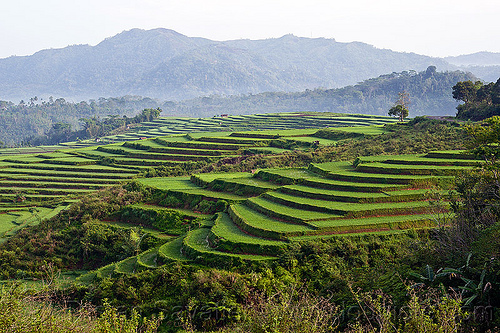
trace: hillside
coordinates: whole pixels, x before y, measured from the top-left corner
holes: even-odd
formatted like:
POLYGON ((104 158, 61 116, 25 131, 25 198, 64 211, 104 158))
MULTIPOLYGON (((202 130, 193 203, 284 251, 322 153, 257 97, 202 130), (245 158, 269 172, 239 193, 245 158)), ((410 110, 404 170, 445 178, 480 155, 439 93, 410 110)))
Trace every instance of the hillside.
POLYGON ((462 66, 461 68, 466 71, 474 73, 477 77, 486 82, 494 82, 500 78, 500 65, 481 66, 477 65, 471 65, 467 66, 462 66))
POLYGON ((451 64, 457 66, 461 69, 465 71, 471 72, 478 77, 483 80, 487 82, 495 82, 500 76, 500 53, 488 52, 483 51, 471 54, 457 56, 451 57, 446 57, 443 59, 451 64))
MULTIPOLYGON (((76 302, 87 302, 98 308, 107 304, 124 311, 134 308, 147 318, 161 313, 161 332, 213 332, 263 332, 246 326, 267 326, 270 310, 282 314, 292 311, 307 311, 320 301, 327 305, 317 318, 323 324, 327 314, 338 314, 342 306, 355 306, 361 297, 371 300, 371 291, 376 288, 378 297, 399 311, 407 308, 408 284, 418 280, 423 268, 429 277, 437 267, 461 267, 463 255, 451 262, 438 252, 435 239, 444 229, 435 227, 453 220, 457 205, 447 205, 461 190, 448 197, 447 191, 462 174, 481 164, 472 154, 457 150, 463 147, 465 136, 459 124, 422 118, 401 123, 385 116, 289 113, 222 117, 203 119, 163 118, 142 124, 142 131, 133 134, 151 137, 95 147, 89 142, 69 143, 66 149, 54 152, 19 151, 1 150, 0 275, 6 285, 13 280, 28 288, 27 293, 9 293, 8 288, 2 288, 2 301, 23 299, 30 293, 43 300, 61 294, 76 302), (224 132, 224 128, 249 126, 250 122, 256 129, 224 132), (303 129, 308 125, 339 128, 303 129), (51 285, 46 287, 47 276, 52 273, 51 285), (256 310, 259 318, 248 324, 256 310), (203 316, 191 315, 201 308, 203 316)), ((464 275, 464 284, 481 277, 495 286, 486 292, 497 303, 496 265, 486 273, 475 259, 458 279, 451 268, 436 277, 441 290, 449 290, 464 275)), ((337 331, 354 333, 350 328, 359 318, 339 315, 337 331)), ((446 300, 446 295, 418 300, 412 307, 446 300)), ((302 325, 312 319, 291 316, 285 321, 302 325)), ((11 320, 32 322, 40 311, 11 320)), ((430 281, 418 289, 425 292, 437 290, 430 281)), ((310 332, 315 330, 294 328, 280 332, 310 332)), ((484 306, 481 299, 470 298, 473 306, 484 306)), ((13 318, 11 306, 4 311, 13 318)), ((318 332, 333 332, 329 327, 318 332)), ((286 320, 272 320, 280 325, 286 320)), ((128 139, 116 136, 109 140, 128 139)))
POLYGON ((133 29, 106 39, 96 46, 82 45, 69 46, 62 49, 43 50, 30 56, 0 59, 0 99, 16 101, 34 96, 45 97, 51 96, 75 99, 87 99, 105 96, 142 95, 156 98, 176 100, 214 94, 259 93, 265 91, 297 91, 319 87, 336 88, 355 83, 368 78, 395 71, 412 70, 422 70, 433 64, 444 70, 454 68, 443 60, 410 53, 402 53, 381 49, 360 42, 340 43, 333 39, 317 38, 301 38, 291 35, 263 40, 212 41, 207 39, 188 37, 171 30, 163 29, 145 30, 133 29))
POLYGON ((355 85, 337 89, 317 89, 294 93, 276 92, 270 92, 237 96, 215 96, 205 97, 174 103, 169 103, 162 106, 165 114, 185 114, 193 116, 208 116, 221 113, 240 114, 260 112, 307 111, 325 111, 347 113, 357 113, 377 115, 386 115, 389 108, 394 104, 399 92, 406 91, 411 95, 410 116, 433 115, 455 115, 457 103, 452 96, 452 88, 458 81, 479 80, 473 75, 462 71, 444 72, 438 72, 435 67, 431 66, 422 72, 408 71, 383 75, 376 78, 369 79, 355 85))
MULTIPOLYGON (((102 143, 97 143, 93 140, 63 143, 57 146, 51 146, 14 149, 0 149, 0 215, 4 213, 0 228, 0 244, 25 226, 39 223, 41 219, 52 216, 86 194, 116 185, 137 177, 161 175, 186 175, 192 172, 204 172, 216 170, 218 163, 227 165, 222 171, 234 168, 250 171, 252 159, 267 159, 258 166, 295 166, 299 163, 329 161, 330 157, 321 157, 321 149, 332 149, 345 143, 352 144, 351 140, 358 140, 398 131, 400 127, 393 118, 362 115, 340 115, 323 113, 291 114, 270 114, 200 119, 178 118, 160 118, 150 122, 144 122, 137 130, 127 134, 102 138, 102 143), (313 161, 306 153, 318 148, 313 161), (299 152, 304 152, 303 157, 292 157, 299 152)), ((242 199, 240 190, 258 195, 266 191, 258 187, 270 176, 260 173, 258 177, 247 179, 245 184, 231 184, 237 192, 233 194, 216 194, 202 188, 212 181, 205 180, 214 176, 213 180, 223 176, 208 174, 194 180, 192 184, 183 183, 180 189, 187 187, 192 195, 198 194, 217 198, 242 199)), ((444 143, 433 142, 433 148, 454 148, 460 136, 458 130, 451 128, 450 142, 444 143)), ((382 189, 367 185, 355 187, 362 192, 369 188, 378 192, 382 189)), ((153 187, 171 182, 151 178, 153 187)), ((425 148, 413 143, 410 151, 425 152, 425 148)), ((216 191, 234 191, 226 185, 216 191)), ((275 189, 274 185, 264 185, 265 190, 275 189)), ((339 189, 344 187, 330 184, 328 188, 339 189)), ((398 151, 406 153, 402 144, 398 151)))
POLYGON ((118 98, 100 98, 98 101, 92 100, 88 102, 83 101, 76 103, 71 102, 61 98, 55 99, 49 98, 47 102, 32 98, 27 102, 21 101, 17 104, 5 101, 0 101, 0 145, 14 145, 22 143, 31 138, 49 133, 55 124, 60 123, 68 124, 67 126, 74 130, 82 129, 83 119, 101 119, 137 115, 141 109, 158 108, 159 102, 148 98, 144 98, 136 96, 125 96, 118 98))

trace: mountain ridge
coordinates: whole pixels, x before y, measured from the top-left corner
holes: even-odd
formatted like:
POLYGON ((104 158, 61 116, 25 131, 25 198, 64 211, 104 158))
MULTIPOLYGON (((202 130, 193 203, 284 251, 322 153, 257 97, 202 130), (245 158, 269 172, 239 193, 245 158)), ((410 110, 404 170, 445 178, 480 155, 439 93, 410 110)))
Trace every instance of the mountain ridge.
POLYGON ((445 57, 444 59, 451 64, 459 66, 500 66, 500 53, 484 51, 474 53, 456 56, 445 57))
POLYGON ((60 49, 42 50, 30 56, 0 58, 0 100, 13 100, 39 96, 43 97, 54 96, 77 100, 97 98, 103 96, 144 95, 156 98, 178 100, 214 94, 227 95, 231 94, 260 93, 268 90, 292 92, 320 87, 337 88, 390 72, 409 70, 423 70, 433 64, 444 70, 456 68, 443 60, 413 53, 403 53, 375 47, 361 42, 341 43, 334 39, 298 37, 293 35, 257 40, 244 39, 224 41, 215 41, 199 37, 189 37, 172 30, 160 28, 151 30, 131 29, 105 39, 96 45, 75 45, 60 49))

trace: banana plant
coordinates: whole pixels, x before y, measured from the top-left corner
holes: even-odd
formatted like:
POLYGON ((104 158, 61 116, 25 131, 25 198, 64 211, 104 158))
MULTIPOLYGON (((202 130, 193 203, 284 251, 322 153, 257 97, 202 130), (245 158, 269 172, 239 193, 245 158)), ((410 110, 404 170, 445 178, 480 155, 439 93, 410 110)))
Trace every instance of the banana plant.
POLYGON ((433 269, 430 265, 426 265, 422 274, 411 272, 410 275, 422 281, 413 285, 412 288, 420 287, 426 285, 431 285, 439 278, 444 277, 448 275, 442 268, 437 270, 435 273, 433 269))
MULTIPOLYGON (((485 297, 492 288, 493 284, 486 280, 486 264, 481 273, 478 281, 471 278, 467 278, 465 275, 469 273, 473 273, 470 265, 472 254, 469 254, 465 264, 461 267, 457 269, 453 268, 448 268, 440 269, 435 273, 427 264, 423 275, 417 274, 413 274, 411 275, 419 278, 427 284, 430 284, 438 278, 447 276, 451 279, 460 279, 464 284, 452 289, 460 294, 464 306, 470 306, 474 301, 479 302, 485 302, 485 297)), ((420 283, 418 285, 422 285, 425 283, 420 283)))
POLYGON ((478 281, 476 281, 460 276, 461 280, 466 284, 458 287, 461 291, 461 295, 465 306, 469 306, 476 300, 483 302, 485 297, 492 288, 492 283, 485 280, 486 274, 486 269, 483 269, 480 277, 478 281))

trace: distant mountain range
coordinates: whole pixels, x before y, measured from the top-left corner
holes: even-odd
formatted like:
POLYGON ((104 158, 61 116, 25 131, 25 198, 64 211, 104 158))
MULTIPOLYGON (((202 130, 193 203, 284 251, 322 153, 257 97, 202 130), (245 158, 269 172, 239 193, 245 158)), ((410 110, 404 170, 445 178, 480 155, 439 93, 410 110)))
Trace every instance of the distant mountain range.
POLYGON ((96 46, 78 45, 40 51, 30 56, 14 56, 0 60, 0 100, 10 100, 15 102, 37 96, 45 99, 51 96, 77 101, 112 96, 139 95, 166 100, 181 100, 212 95, 227 95, 282 91, 293 92, 319 88, 331 89, 351 85, 383 74, 408 70, 422 71, 432 64, 442 70, 456 70, 459 66, 463 66, 484 80, 496 81, 500 73, 500 54, 486 52, 442 59, 411 53, 404 53, 383 49, 359 42, 343 43, 323 38, 304 38, 291 35, 263 40, 242 40, 220 41, 189 37, 168 29, 156 29, 150 30, 132 29, 106 39, 96 46))
POLYGON ((496 82, 500 77, 500 53, 484 52, 480 52, 471 54, 453 57, 449 57, 443 58, 448 62, 453 65, 457 66, 461 69, 472 73, 483 80, 487 82, 496 82))
POLYGON ((250 40, 214 41, 208 39, 188 37, 174 31, 165 29, 144 30, 133 29, 106 39, 96 46, 82 45, 70 46, 60 49, 43 50, 30 56, 14 56, 0 60, 0 100, 10 100, 14 102, 36 96, 46 98, 50 96, 67 98, 75 101, 110 96, 139 95, 169 100, 180 100, 216 94, 226 95, 256 93, 268 91, 298 91, 317 88, 336 88, 352 84, 387 73, 409 70, 422 71, 430 65, 435 65, 441 70, 451 70, 457 68, 442 59, 410 53, 403 53, 377 48, 360 42, 344 43, 337 42, 333 39, 317 38, 302 38, 291 35, 263 40, 250 40))
POLYGON ((451 64, 458 66, 500 66, 500 53, 484 52, 479 52, 471 54, 449 57, 445 57, 444 59, 451 64))

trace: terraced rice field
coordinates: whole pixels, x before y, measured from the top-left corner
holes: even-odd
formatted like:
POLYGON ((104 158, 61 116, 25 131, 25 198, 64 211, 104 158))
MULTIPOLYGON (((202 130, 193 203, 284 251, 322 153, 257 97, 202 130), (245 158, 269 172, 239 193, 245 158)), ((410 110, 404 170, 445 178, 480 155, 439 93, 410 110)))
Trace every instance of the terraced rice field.
MULTIPOLYGON (((221 264, 274 259, 281 249, 296 241, 353 234, 398 232, 413 228, 426 228, 436 224, 435 207, 429 205, 427 193, 431 185, 445 185, 456 172, 469 169, 478 163, 470 157, 453 151, 430 153, 426 155, 376 156, 359 160, 355 167, 349 162, 335 162, 311 165, 307 168, 261 170, 255 173, 211 174, 196 174, 189 177, 145 178, 138 180, 165 195, 175 196, 182 202, 207 200, 212 202, 225 201, 230 206, 223 212, 219 212, 213 220, 203 219, 198 228, 176 238, 158 234, 166 243, 157 248, 100 269, 83 277, 86 281, 118 274, 131 274, 139 270, 152 269, 172 261, 190 261, 202 263, 213 260, 221 264)), ((396 121, 388 117, 354 116, 326 114, 287 113, 244 116, 216 117, 208 119, 174 118, 160 118, 132 129, 129 133, 103 138, 98 142, 82 142, 19 150, 13 155, 10 150, 0 150, 0 242, 27 225, 36 223, 55 214, 81 195, 134 178, 152 166, 176 167, 191 164, 212 162, 249 153, 272 154, 285 153, 288 149, 274 147, 276 140, 292 142, 297 147, 337 144, 335 140, 316 137, 317 128, 336 127, 340 130, 367 135, 376 135, 384 132, 382 125, 396 121), (38 207, 38 213, 31 208, 38 207)))
POLYGON ((210 229, 206 228, 202 228, 191 231, 183 240, 183 247, 188 256, 195 257, 200 256, 207 258, 213 257, 217 259, 220 257, 226 257, 231 259, 250 260, 263 260, 276 259, 272 256, 266 256, 254 254, 245 254, 229 252, 225 252, 218 250, 214 249, 211 245, 209 239, 210 229))
POLYGON ((69 207, 69 205, 60 205, 55 208, 45 207, 39 207, 35 209, 31 208, 20 208, 17 210, 0 211, 0 243, 4 242, 19 230, 29 225, 36 225, 43 219, 48 219, 54 216, 63 210, 69 207))
MULTIPOLYGON (((138 140, 142 138, 150 138, 199 132, 213 132, 218 133, 240 131, 253 131, 257 130, 267 133, 283 135, 294 134, 293 130, 314 129, 328 127, 353 127, 379 126, 398 121, 394 118, 379 116, 338 114, 324 113, 282 113, 278 114, 263 114, 205 118, 194 118, 160 117, 150 122, 146 122, 131 128, 125 133, 101 138, 101 143, 108 143, 138 140)), ((85 141, 83 142, 74 142, 63 144, 67 147, 76 148, 96 144, 95 141, 85 141)), ((369 130, 357 129, 365 134, 380 134, 384 129, 373 127, 369 130)))
POLYGON ((60 151, 40 154, 0 155, 0 203, 2 203, 0 218, 0 241, 3 241, 23 227, 37 223, 43 219, 47 219, 53 216, 63 209, 67 208, 69 204, 81 196, 131 178, 137 174, 137 170, 127 168, 99 165, 98 160, 75 155, 69 152, 60 151), (19 218, 11 218, 18 214, 19 218))
POLYGON ((228 194, 241 189, 234 185, 255 187, 261 190, 247 191, 242 200, 233 201, 226 212, 218 212, 213 225, 189 232, 185 237, 170 242, 161 247, 159 253, 169 260, 205 260, 217 258, 222 262, 236 257, 243 261, 270 259, 291 242, 328 237, 372 233, 389 233, 435 226, 440 222, 438 216, 448 211, 447 205, 437 205, 429 203, 430 191, 445 192, 429 188, 436 184, 446 184, 449 177, 463 170, 469 169, 478 163, 467 156, 456 152, 435 152, 423 155, 380 156, 360 159, 355 167, 351 162, 334 162, 311 165, 307 168, 275 169, 260 170, 254 175, 247 173, 194 175, 189 178, 164 178, 140 180, 145 185, 160 189, 166 193, 190 193, 196 185, 200 190, 213 193, 228 194), (398 169, 406 172, 386 173, 386 169, 398 169), (377 166, 376 170, 366 166, 377 166))
POLYGON ((12 206, 29 206, 34 201, 42 201, 46 200, 55 201, 63 201, 119 182, 123 180, 128 179, 137 174, 136 170, 126 168, 98 165, 96 160, 59 152, 55 153, 32 155, 19 155, 3 158, 0 168, 0 190, 2 201, 12 201, 12 206))
MULTIPOLYGON (((54 146, 0 150, 0 200, 2 211, 10 212, 19 208, 38 207, 54 208, 76 199, 80 196, 130 179, 151 168, 160 166, 169 167, 183 166, 187 163, 212 162, 222 158, 238 156, 244 153, 276 154, 286 152, 287 149, 271 147, 272 140, 280 139, 295 140, 305 146, 317 140, 329 145, 334 141, 313 137, 318 129, 302 129, 303 127, 348 126, 354 121, 362 122, 367 132, 381 130, 380 124, 394 121, 390 118, 382 117, 345 117, 337 115, 324 116, 293 114, 264 115, 214 118, 209 119, 171 118, 162 118, 139 126, 147 132, 138 131, 115 138, 103 138, 100 143, 95 141, 68 143, 54 146), (231 128, 253 129, 257 127, 265 130, 257 132, 229 132, 231 128), (121 139, 137 140, 133 142, 120 142, 104 145, 103 142, 122 141, 121 139), (201 131, 193 134, 193 130, 201 131)), ((276 189, 277 185, 246 175, 236 175, 220 180, 218 175, 198 175, 199 184, 207 184, 215 181, 213 189, 200 188, 187 179, 167 180, 164 186, 157 184, 160 189, 167 188, 172 191, 184 191, 185 195, 199 197, 208 200, 226 200, 230 202, 243 202, 249 194, 255 195, 276 189), (226 188, 225 192, 218 191, 219 187, 226 188)))

